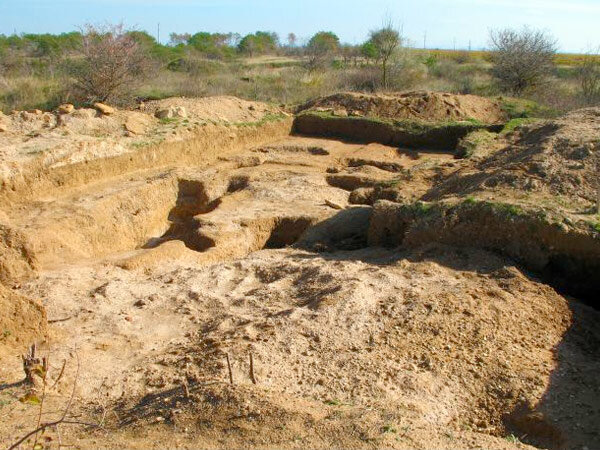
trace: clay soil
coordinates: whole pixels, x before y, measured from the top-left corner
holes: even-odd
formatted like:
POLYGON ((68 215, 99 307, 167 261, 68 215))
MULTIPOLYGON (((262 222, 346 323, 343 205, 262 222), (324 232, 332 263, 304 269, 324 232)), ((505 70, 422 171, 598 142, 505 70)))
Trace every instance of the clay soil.
MULTIPOLYGON (((405 203, 430 199, 452 201, 470 195, 520 201, 512 184, 464 188, 473 172, 492 173, 491 162, 456 160, 453 151, 402 148, 290 135, 291 121, 277 108, 230 98, 202 100, 169 100, 134 111, 48 128, 40 126, 35 136, 14 116, 3 149, 2 227, 0 305, 0 441, 6 448, 40 424, 65 418, 36 439, 46 449, 70 444, 80 448, 527 448, 595 448, 600 446, 600 312, 552 286, 514 260, 484 246, 448 245, 432 239, 413 246, 372 246, 387 227, 374 222, 372 204, 379 198, 405 203), (49 358, 46 387, 36 374, 37 389, 25 384, 21 356, 35 340, 38 354, 49 358), (155 120, 155 109, 183 105, 189 113, 188 123, 155 120), (149 125, 144 135, 129 136, 122 126, 133 115, 149 125), (106 137, 87 132, 96 119, 112 125, 106 137), (77 146, 66 148, 70 135, 74 142, 87 142, 82 163, 77 146), (98 153, 99 141, 107 142, 107 153, 98 153), (50 149, 29 154, 25 148, 50 149)), ((501 161, 529 148, 525 134, 495 141, 493 158, 501 161)), ((562 194, 590 206, 587 189, 577 198, 567 187, 562 194)), ((535 147, 546 153, 555 147, 547 136, 535 147)), ((546 193, 558 182, 540 182, 536 191, 546 193)), ((561 126, 582 121, 566 117, 561 126)), ((598 120, 585 112, 592 127, 598 120)))

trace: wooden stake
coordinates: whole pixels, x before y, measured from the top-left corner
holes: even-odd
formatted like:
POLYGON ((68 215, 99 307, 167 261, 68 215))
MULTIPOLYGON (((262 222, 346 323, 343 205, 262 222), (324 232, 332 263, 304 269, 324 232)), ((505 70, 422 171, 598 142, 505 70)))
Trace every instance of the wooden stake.
POLYGON ((229 355, 230 354, 226 353, 226 357, 228 369, 229 377, 230 384, 234 384, 233 380, 232 369, 230 361, 229 355))
POLYGON ((253 356, 251 352, 250 352, 249 356, 250 368, 250 377, 253 384, 257 384, 257 381, 255 377, 254 371, 253 356))

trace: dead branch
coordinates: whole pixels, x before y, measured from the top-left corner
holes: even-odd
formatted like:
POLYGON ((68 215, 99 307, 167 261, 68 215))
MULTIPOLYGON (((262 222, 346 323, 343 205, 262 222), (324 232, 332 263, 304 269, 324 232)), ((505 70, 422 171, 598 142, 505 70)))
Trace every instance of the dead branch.
MULTIPOLYGON (((50 422, 40 424, 33 430, 21 438, 9 447, 9 450, 12 450, 17 448, 30 437, 44 431, 48 428, 54 427, 58 429, 58 425, 64 424, 77 425, 81 425, 93 427, 99 427, 99 425, 87 422, 66 419, 70 410, 75 395, 80 369, 80 362, 78 353, 75 353, 77 360, 77 369, 71 394, 60 419, 50 422)), ((33 345, 29 356, 35 356, 35 345, 33 345)), ((45 360, 47 365, 47 359, 45 360)))
POLYGON ((226 357, 228 369, 229 377, 230 384, 234 384, 233 379, 231 363, 230 362, 230 358, 228 353, 226 353, 226 357))
POLYGON ((250 352, 249 356, 250 368, 250 377, 253 384, 257 384, 257 381, 255 377, 254 370, 253 356, 251 352, 250 352))

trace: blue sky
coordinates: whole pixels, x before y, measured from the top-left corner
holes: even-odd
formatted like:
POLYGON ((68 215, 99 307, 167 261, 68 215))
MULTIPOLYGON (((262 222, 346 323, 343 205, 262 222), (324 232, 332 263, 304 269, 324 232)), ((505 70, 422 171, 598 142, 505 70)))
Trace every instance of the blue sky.
POLYGON ((354 43, 363 41, 370 30, 380 25, 386 14, 403 26, 405 35, 417 46, 423 46, 423 34, 427 32, 427 47, 453 48, 455 41, 457 48, 466 48, 471 40, 473 49, 487 46, 488 29, 507 26, 516 27, 526 24, 549 31, 558 39, 561 50, 574 52, 587 51, 600 45, 600 0, 345 0, 0 0, 0 33, 7 34, 26 32, 41 33, 70 31, 85 23, 122 22, 156 34, 157 23, 161 23, 161 41, 166 42, 169 32, 234 31, 243 34, 257 30, 274 31, 283 36, 292 31, 301 38, 306 38, 319 30, 331 30, 337 33, 343 41, 354 43))

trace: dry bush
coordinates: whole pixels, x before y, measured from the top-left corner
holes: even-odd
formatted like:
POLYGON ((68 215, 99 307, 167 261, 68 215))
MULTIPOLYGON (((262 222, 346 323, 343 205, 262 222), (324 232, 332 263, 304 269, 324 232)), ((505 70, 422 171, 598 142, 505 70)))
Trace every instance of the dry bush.
POLYGON ((584 104, 589 105, 595 105, 600 103, 600 58, 594 54, 587 54, 582 63, 577 70, 577 79, 579 86, 579 92, 584 104))
POLYGON ((83 36, 81 50, 83 57, 73 72, 75 82, 74 87, 83 101, 94 102, 94 101, 123 103, 131 98, 131 88, 142 79, 147 77, 152 68, 152 63, 145 50, 127 31, 122 24, 101 28, 87 25, 82 32, 83 36))
POLYGON ((413 88, 424 81, 427 76, 427 69, 416 54, 406 49, 402 49, 396 52, 394 59, 390 65, 389 70, 389 74, 388 89, 398 91, 413 88))
POLYGON ((542 31, 533 30, 526 27, 520 30, 506 29, 490 31, 490 41, 493 54, 493 74, 504 90, 519 96, 529 89, 539 87, 553 71, 554 67, 553 59, 556 52, 556 40, 542 31))

